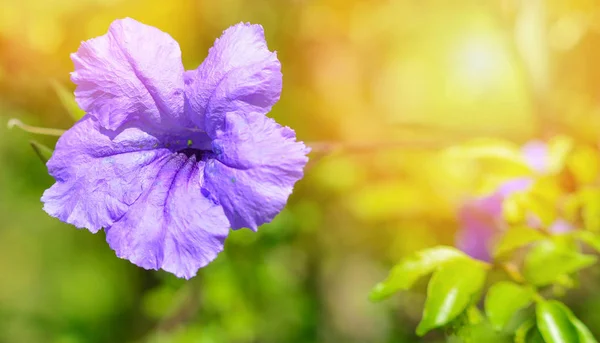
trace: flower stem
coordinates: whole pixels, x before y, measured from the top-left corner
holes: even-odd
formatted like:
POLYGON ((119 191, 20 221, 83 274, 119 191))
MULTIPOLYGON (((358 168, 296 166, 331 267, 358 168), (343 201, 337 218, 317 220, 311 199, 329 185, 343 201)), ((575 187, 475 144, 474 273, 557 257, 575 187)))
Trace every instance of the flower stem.
POLYGON ((55 136, 60 136, 65 133, 65 130, 50 128, 37 127, 28 125, 15 118, 10 118, 7 124, 8 128, 11 129, 14 127, 18 127, 24 131, 35 134, 55 136))
POLYGON ((511 263, 504 263, 500 264, 500 266, 504 271, 511 279, 517 283, 522 284, 526 283, 525 279, 518 269, 517 266, 511 263))
POLYGON ((498 266, 514 281, 514 282, 528 287, 533 291, 532 297, 535 302, 541 302, 545 300, 544 296, 540 294, 538 290, 527 282, 524 277, 518 269, 516 265, 512 263, 503 263, 498 266))

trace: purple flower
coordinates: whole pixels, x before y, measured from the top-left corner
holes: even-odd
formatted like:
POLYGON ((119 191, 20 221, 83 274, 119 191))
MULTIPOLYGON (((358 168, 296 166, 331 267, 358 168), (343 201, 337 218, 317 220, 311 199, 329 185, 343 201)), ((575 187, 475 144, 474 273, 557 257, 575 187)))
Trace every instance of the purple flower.
POLYGON ((505 229, 505 224, 503 218, 503 203, 506 198, 515 193, 525 191, 532 186, 533 180, 529 178, 518 178, 509 181, 501 185, 495 192, 490 195, 475 199, 468 202, 459 210, 459 220, 461 224, 461 229, 458 233, 457 238, 457 247, 470 256, 483 261, 491 261, 490 248, 490 244, 499 233, 505 229))
POLYGON ((544 174, 548 172, 551 166, 550 159, 550 154, 548 145, 544 142, 539 140, 532 140, 527 143, 523 146, 521 150, 526 162, 531 169, 535 172, 540 174, 544 174))
POLYGON ((184 278, 192 278, 199 269, 213 260, 222 249, 230 228, 237 229, 245 227, 256 230, 259 225, 271 221, 284 207, 296 181, 302 177, 309 149, 301 142, 297 142, 294 131, 265 116, 280 97, 282 77, 276 54, 268 50, 261 25, 240 24, 228 28, 210 50, 207 58, 196 70, 184 71, 179 46, 169 35, 157 29, 127 18, 112 23, 107 34, 82 43, 78 51, 71 56, 76 66, 71 79, 77 86, 74 96, 87 114, 58 140, 54 154, 46 166, 56 182, 42 197, 45 211, 61 220, 94 233, 104 227, 108 243, 118 256, 146 269, 162 269, 184 278))
MULTIPOLYGON (((489 195, 468 201, 459 211, 459 220, 461 227, 457 235, 457 247, 472 257, 485 261, 491 261, 490 249, 495 237, 507 228, 503 218, 503 201, 514 193, 527 191, 534 183, 534 177, 522 177, 510 180, 500 185, 496 191, 489 195)), ((521 151, 526 163, 533 172, 543 175, 549 172, 550 167, 548 146, 542 141, 533 140, 529 142, 522 147, 521 151)), ((560 218, 548 228, 552 232, 561 233, 572 229, 569 223, 560 218)), ((531 227, 538 228, 541 224, 539 218, 530 214, 527 219, 528 223, 531 227)))

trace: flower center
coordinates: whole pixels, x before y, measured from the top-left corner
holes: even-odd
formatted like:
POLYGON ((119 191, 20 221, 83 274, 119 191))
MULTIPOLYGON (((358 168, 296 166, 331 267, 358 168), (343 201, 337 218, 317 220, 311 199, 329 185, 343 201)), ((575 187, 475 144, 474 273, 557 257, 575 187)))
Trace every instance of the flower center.
POLYGON ((186 137, 189 139, 167 139, 166 142, 165 147, 169 148, 173 153, 178 154, 182 154, 189 158, 195 157, 195 161, 199 161, 207 159, 212 152, 211 139, 205 134, 196 134, 191 137, 186 137))
POLYGON ((193 156, 195 156, 196 161, 201 161, 208 151, 198 149, 190 148, 187 148, 177 151, 177 153, 185 154, 189 159, 193 156))

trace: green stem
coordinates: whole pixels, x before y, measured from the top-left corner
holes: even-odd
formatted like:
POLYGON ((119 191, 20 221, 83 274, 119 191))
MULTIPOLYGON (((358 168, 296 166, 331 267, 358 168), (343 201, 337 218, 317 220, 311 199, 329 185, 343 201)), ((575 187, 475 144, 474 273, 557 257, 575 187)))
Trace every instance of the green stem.
POLYGON ((534 301, 537 302, 545 301, 545 298, 538 292, 536 288, 528 284, 528 283, 524 277, 518 269, 517 266, 511 263, 503 263, 498 266, 503 269, 506 274, 516 283, 526 286, 528 286, 534 291, 532 296, 534 301))

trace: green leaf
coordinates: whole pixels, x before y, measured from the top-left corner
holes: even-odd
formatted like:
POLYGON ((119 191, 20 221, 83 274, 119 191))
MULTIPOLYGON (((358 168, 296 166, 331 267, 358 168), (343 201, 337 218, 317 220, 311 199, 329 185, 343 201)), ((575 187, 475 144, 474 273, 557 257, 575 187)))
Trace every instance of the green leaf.
POLYGON ((574 143, 572 138, 565 136, 554 136, 548 143, 548 153, 549 157, 548 170, 549 173, 558 173, 566 166, 567 158, 573 149, 574 143))
POLYGON ((503 257, 515 250, 524 246, 531 243, 545 239, 545 237, 542 233, 537 230, 525 227, 520 226, 511 228, 507 231, 501 239, 499 243, 493 253, 496 258, 503 257))
POLYGON ((567 165, 578 184, 588 184, 594 182, 598 174, 600 174, 600 156, 598 156, 596 149, 590 146, 582 145, 577 145, 567 160, 567 165))
POLYGON ((583 242, 591 247, 598 252, 600 252, 600 236, 597 234, 592 232, 586 231, 579 231, 575 234, 576 238, 577 238, 583 242))
POLYGON ((514 338, 514 343, 545 343, 543 338, 540 332, 536 326, 536 322, 534 317, 528 319, 519 326, 515 333, 514 338))
POLYGON ((486 270, 484 265, 479 262, 464 258, 466 259, 456 259, 440 266, 435 272, 428 285, 427 296, 422 319, 417 328, 417 335, 422 336, 432 329, 446 325, 459 316, 469 305, 475 301, 483 286, 486 275, 486 270))
POLYGON ((594 337, 590 331, 585 324, 578 319, 567 306, 559 302, 555 302, 556 306, 560 307, 562 311, 566 314, 577 333, 579 339, 579 343, 599 343, 594 337))
POLYGON ((579 341, 579 343, 598 343, 598 342, 592 334, 585 324, 575 317, 573 316, 574 317, 570 317, 570 319, 576 330, 578 335, 579 341))
POLYGON ((63 106, 74 120, 77 121, 83 117, 85 113, 79 106, 75 100, 74 94, 57 81, 53 80, 52 79, 51 84, 63 106))
POLYGON ((465 334, 470 335, 471 330, 476 326, 486 323, 485 318, 481 312, 474 303, 472 304, 460 314, 445 327, 446 333, 452 333, 457 336, 465 338, 465 334))
POLYGON ((462 326, 458 331, 453 331, 450 329, 445 330, 446 334, 450 334, 449 338, 447 342, 468 343, 480 343, 484 342, 503 343, 508 343, 513 342, 512 337, 504 333, 498 332, 491 326, 489 322, 484 322, 462 326))
POLYGON ((526 194, 524 204, 530 214, 535 215, 540 221, 544 227, 550 226, 557 218, 557 212, 555 208, 555 202, 556 204, 559 189, 557 186, 557 182, 552 177, 539 177, 535 182, 529 193, 526 194))
POLYGON ((540 332, 546 343, 578 343, 578 334, 574 326, 571 322, 567 314, 562 308, 560 303, 556 301, 542 301, 537 304, 536 311, 537 325, 540 332))
POLYGON ((578 319, 574 317, 570 318, 572 323, 575 327, 578 334, 579 339, 579 343, 598 343, 598 342, 587 327, 578 319))
POLYGON ((477 306, 471 306, 465 311, 465 315, 468 323, 472 325, 483 323, 485 318, 483 314, 479 309, 477 306))
POLYGON ((597 260, 596 256, 586 255, 568 249, 551 240, 541 242, 531 249, 525 258, 524 268, 523 272, 525 279, 535 286, 543 286, 548 285, 556 281, 562 276, 570 274, 594 264, 597 260))
POLYGON ((490 288, 487 294, 484 305, 487 316, 495 329, 500 330, 504 327, 517 311, 530 305, 533 300, 534 291, 530 288, 518 285, 512 282, 503 281, 495 284, 490 288))
POLYGON ((492 138, 477 138, 459 145, 453 146, 445 150, 445 152, 450 158, 465 159, 482 159, 499 160, 507 164, 511 164, 520 170, 525 172, 530 170, 530 169, 524 158, 519 146, 511 142, 492 138))
POLYGON ((526 195, 520 192, 515 193, 506 197, 502 203, 502 216, 507 224, 512 225, 517 225, 525 222, 528 210, 524 203, 526 199, 526 195))
POLYGON ((527 336, 527 338, 526 342, 529 343, 546 343, 540 332, 537 328, 534 328, 534 330, 531 330, 527 336))
POLYGON ((600 231, 600 190, 591 188, 581 190, 578 195, 579 200, 582 205, 581 210, 581 215, 583 220, 584 228, 589 231, 597 232, 600 231))
POLYGON ((531 318, 525 321, 519 326, 515 332, 514 339, 514 343, 528 343, 527 338, 530 334, 531 330, 535 327, 535 321, 531 318))
POLYGON ((31 139, 30 143, 33 149, 36 154, 44 164, 49 160, 53 153, 53 150, 46 146, 36 141, 32 140, 31 139))
POLYGON ((465 254, 454 248, 445 246, 436 247, 419 251, 398 263, 391 271, 388 277, 374 287, 370 294, 370 301, 379 301, 388 297, 401 290, 409 290, 419 278, 431 273, 434 269, 443 264, 458 258, 467 258, 465 254))

